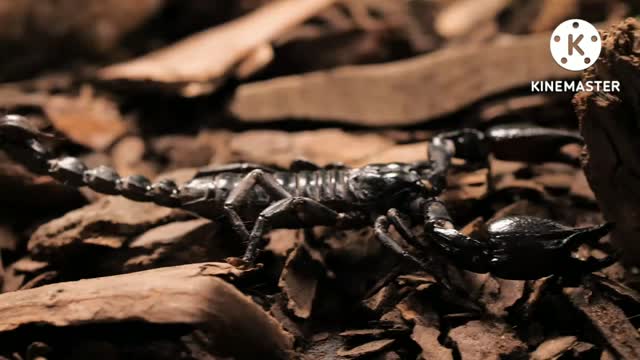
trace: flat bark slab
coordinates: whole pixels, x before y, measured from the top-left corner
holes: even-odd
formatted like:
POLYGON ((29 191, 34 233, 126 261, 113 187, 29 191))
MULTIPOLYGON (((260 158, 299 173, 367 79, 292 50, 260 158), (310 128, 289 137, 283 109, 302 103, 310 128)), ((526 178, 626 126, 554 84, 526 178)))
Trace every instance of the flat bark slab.
POLYGON ((602 34, 603 48, 596 66, 589 68, 584 74, 585 80, 619 80, 621 92, 617 93, 594 92, 579 92, 573 100, 580 122, 581 132, 585 140, 584 170, 606 219, 617 224, 611 236, 614 245, 622 249, 623 259, 630 263, 640 264, 640 226, 640 182, 637 177, 640 172, 640 144, 637 140, 639 136, 640 110, 638 106, 638 94, 640 90, 640 50, 637 45, 640 38, 640 22, 634 19, 628 19, 621 23, 613 26, 602 34))
POLYGON ((270 44, 278 36, 292 27, 301 23, 334 2, 336 0, 310 0, 302 2, 295 0, 279 0, 266 5, 247 15, 227 23, 190 36, 174 44, 132 60, 108 66, 98 71, 98 78, 107 81, 150 82, 165 88, 176 88, 183 96, 195 96, 208 93, 216 89, 226 78, 234 73, 240 77, 247 76, 269 63, 273 56, 270 44))
POLYGON ((287 119, 304 119, 318 121, 335 121, 366 126, 392 126, 413 124, 433 119, 460 109, 488 96, 519 87, 527 86, 534 80, 569 78, 576 76, 559 67, 548 54, 549 34, 505 38, 490 44, 457 47, 453 47, 410 59, 374 65, 351 66, 301 75, 290 76, 241 85, 230 102, 230 112, 244 122, 266 122, 287 119))
POLYGON ((0 333, 10 331, 29 324, 45 324, 59 327, 101 323, 113 323, 125 321, 141 321, 157 324, 190 324, 212 332, 217 341, 238 358, 248 358, 262 354, 272 358, 284 358, 284 352, 292 346, 291 339, 266 312, 224 279, 240 277, 244 272, 225 263, 199 263, 157 269, 121 275, 69 282, 58 283, 33 289, 11 292, 0 295, 0 333))

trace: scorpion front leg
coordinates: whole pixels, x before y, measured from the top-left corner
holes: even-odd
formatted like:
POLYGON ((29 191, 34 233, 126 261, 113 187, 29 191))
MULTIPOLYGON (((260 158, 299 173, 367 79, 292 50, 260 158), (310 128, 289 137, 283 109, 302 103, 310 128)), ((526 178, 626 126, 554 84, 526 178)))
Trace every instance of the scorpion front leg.
POLYGON ((374 232, 378 240, 387 248, 402 257, 417 265, 422 269, 428 269, 428 265, 417 257, 404 248, 395 240, 393 238, 389 232, 390 225, 393 224, 395 229, 406 242, 413 246, 418 247, 422 246, 411 230, 409 224, 404 220, 404 216, 396 209, 393 208, 388 211, 386 215, 382 215, 377 218, 374 224, 374 232))

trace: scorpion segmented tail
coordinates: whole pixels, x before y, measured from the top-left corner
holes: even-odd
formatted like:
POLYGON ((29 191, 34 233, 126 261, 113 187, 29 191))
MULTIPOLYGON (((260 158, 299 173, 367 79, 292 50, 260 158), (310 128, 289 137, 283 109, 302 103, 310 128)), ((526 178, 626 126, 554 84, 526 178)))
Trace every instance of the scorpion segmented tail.
POLYGON ((91 169, 79 159, 74 157, 57 157, 46 148, 40 140, 53 137, 53 135, 44 133, 32 126, 26 118, 18 115, 5 115, 0 118, 0 143, 9 156, 26 167, 32 172, 43 175, 48 175, 65 184, 76 187, 87 186, 97 192, 110 195, 121 195, 131 200, 143 202, 153 202, 160 205, 170 207, 176 207, 180 205, 180 191, 175 183, 170 180, 164 180, 154 183, 142 175, 134 175, 122 177, 111 167, 101 166, 91 169))

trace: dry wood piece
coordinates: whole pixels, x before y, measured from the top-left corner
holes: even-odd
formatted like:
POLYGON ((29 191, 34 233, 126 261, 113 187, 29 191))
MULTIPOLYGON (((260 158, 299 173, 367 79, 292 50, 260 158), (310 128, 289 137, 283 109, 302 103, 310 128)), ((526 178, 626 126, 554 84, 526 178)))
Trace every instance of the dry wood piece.
POLYGON ((473 30, 477 30, 477 26, 495 19, 496 15, 510 4, 512 0, 460 0, 454 2, 439 13, 434 23, 435 28, 440 35, 446 38, 455 38, 466 34, 473 30))
POLYGON ((517 87, 526 86, 533 80, 568 78, 576 76, 559 67, 548 54, 548 33, 528 36, 507 38, 485 45, 449 48, 411 59, 376 65, 352 66, 246 84, 239 87, 230 104, 231 113, 241 120, 251 122, 263 122, 294 118, 322 121, 335 121, 370 126, 407 125, 429 120, 460 109, 482 98, 517 87))
POLYGON ((366 356, 377 353, 390 347, 395 341, 394 339, 383 339, 379 340, 375 340, 359 346, 349 349, 340 349, 335 353, 340 356, 347 358, 356 358, 366 356))
POLYGON ((591 323, 621 359, 628 360, 640 358, 640 335, 631 323, 623 311, 603 296, 599 292, 580 287, 581 288, 564 288, 564 293, 577 310, 584 314, 591 323))
POLYGON ((585 139, 585 172, 606 219, 616 223, 612 236, 613 243, 624 250, 623 255, 625 260, 640 265, 640 229, 638 225, 640 221, 640 189, 637 175, 640 171, 640 143, 636 140, 640 134, 638 123, 640 119, 640 110, 637 105, 637 95, 640 88, 640 50, 637 45, 640 35, 640 22, 634 19, 629 19, 603 32, 603 48, 596 66, 590 68, 583 74, 586 80, 618 80, 621 84, 621 93, 583 92, 576 95, 574 102, 580 121, 581 132, 585 139))
MULTIPOLYGON (((372 155, 392 148, 394 144, 391 140, 380 135, 372 134, 351 134, 338 129, 321 129, 323 130, 289 133, 282 131, 247 131, 233 137, 229 146, 233 157, 242 161, 273 164, 287 169, 292 161, 300 158, 308 160, 322 166, 334 162, 339 162, 349 165, 354 165, 362 162, 372 155), (329 142, 332 146, 326 146, 329 142)), ((422 151, 420 156, 426 160, 426 151, 422 151)))
POLYGON ((155 51, 137 59, 109 66, 99 71, 98 75, 101 80, 123 80, 135 82, 149 82, 161 84, 165 87, 175 87, 185 96, 196 96, 214 91, 228 76, 235 72, 237 76, 245 77, 259 69, 272 59, 270 43, 284 31, 304 21, 336 0, 310 0, 302 2, 295 0, 279 0, 266 5, 247 15, 220 26, 195 34, 168 47, 155 51))
POLYGON ((496 323, 477 321, 472 321, 462 326, 457 327, 449 332, 449 336, 456 345, 461 355, 461 360, 497 360, 502 358, 507 355, 521 355, 526 350, 526 346, 516 337, 514 332, 504 323, 496 323))
POLYGON ((122 275, 48 285, 39 288, 8 293, 0 295, 0 333, 33 323, 53 325, 58 327, 100 323, 110 323, 122 321, 142 321, 158 324, 190 324, 210 331, 225 351, 239 358, 254 358, 258 355, 285 358, 284 352, 292 347, 291 339, 270 316, 248 298, 222 279, 240 277, 244 272, 224 263, 201 263, 163 268, 122 275))
POLYGON ((110 146, 113 142, 126 133, 128 129, 115 103, 105 98, 94 97, 93 92, 90 88, 84 88, 76 99, 65 96, 51 96, 44 106, 44 111, 54 127, 73 141, 99 151, 103 150, 110 146))
POLYGON ((540 360, 555 359, 557 358, 570 349, 577 343, 577 338, 574 336, 563 336, 547 340, 538 346, 536 350, 531 354, 531 360, 540 360))
POLYGON ((113 248, 120 248, 128 238, 137 235, 154 226, 181 219, 185 219, 192 216, 182 211, 162 207, 148 203, 137 203, 121 197, 104 197, 94 203, 68 213, 64 216, 43 225, 34 232, 29 242, 28 247, 33 254, 50 254, 56 252, 64 251, 66 246, 80 246, 85 243, 113 248))
POLYGON ((279 285, 287 296, 289 300, 287 306, 292 311, 295 316, 305 319, 311 315, 312 311, 313 302, 315 298, 319 279, 321 279, 323 269, 321 264, 311 255, 305 246, 301 245, 291 252, 286 262, 280 278, 279 285))
POLYGON ((440 331, 436 328, 431 326, 429 327, 421 325, 416 325, 413 330, 411 337, 422 349, 422 359, 447 360, 453 360, 452 350, 445 347, 439 343, 438 338, 440 335, 440 331))

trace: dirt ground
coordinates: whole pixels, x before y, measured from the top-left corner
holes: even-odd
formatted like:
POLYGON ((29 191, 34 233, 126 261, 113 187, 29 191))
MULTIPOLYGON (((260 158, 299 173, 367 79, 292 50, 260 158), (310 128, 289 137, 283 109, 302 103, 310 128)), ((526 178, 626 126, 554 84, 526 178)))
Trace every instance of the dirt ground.
MULTIPOLYGON (((635 192, 639 165, 637 85, 640 81, 640 24, 632 18, 640 13, 636 1, 576 0, 239 0, 235 1, 15 0, 0 5, 0 114, 23 114, 33 126, 56 137, 45 145, 53 152, 78 157, 89 166, 110 165, 122 176, 140 174, 152 180, 171 179, 183 184, 205 166, 244 162, 285 169, 301 158, 321 166, 338 163, 354 168, 374 163, 426 161, 431 137, 443 131, 467 127, 483 131, 495 125, 523 123, 582 132, 587 146, 569 145, 561 150, 574 164, 551 162, 536 164, 491 158, 488 167, 469 169, 462 159, 454 159, 443 199, 461 233, 486 242, 488 223, 506 216, 532 215, 577 228, 614 221, 615 231, 592 246, 582 245, 573 256, 602 258, 619 250, 624 261, 578 279, 550 276, 534 280, 507 280, 462 269, 435 248, 415 249, 434 269, 420 269, 381 246, 370 226, 346 231, 321 226, 310 229, 276 229, 269 232, 255 268, 238 264, 246 246, 224 218, 207 219, 186 211, 70 187, 23 167, 0 150, 0 359, 381 359, 481 360, 486 359, 640 359, 640 240, 640 195, 635 192), (560 22, 577 17, 598 25, 604 42, 600 62, 583 73, 564 71, 549 55, 549 34, 560 22), (530 82, 539 80, 616 79, 622 82, 623 93, 531 93, 530 82)), ((424 223, 415 223, 413 231, 424 239, 424 223)))

